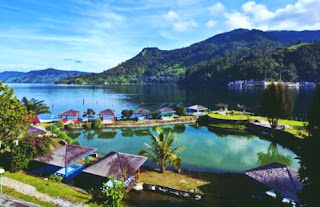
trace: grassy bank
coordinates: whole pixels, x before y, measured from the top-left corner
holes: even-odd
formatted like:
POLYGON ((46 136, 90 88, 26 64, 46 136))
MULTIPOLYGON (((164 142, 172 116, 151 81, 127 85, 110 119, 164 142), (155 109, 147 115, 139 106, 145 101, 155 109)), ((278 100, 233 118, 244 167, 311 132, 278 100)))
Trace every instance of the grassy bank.
MULTIPOLYGON (((212 118, 223 120, 229 120, 236 121, 238 120, 243 121, 247 120, 250 121, 255 120, 259 120, 268 121, 266 117, 250 115, 248 114, 243 114, 242 112, 238 111, 234 111, 234 113, 230 113, 229 115, 223 115, 215 113, 218 111, 211 111, 208 116, 212 118)), ((306 135, 305 126, 307 122, 292 120, 279 119, 279 124, 287 125, 291 127, 293 129, 290 129, 286 128, 285 131, 290 133, 294 135, 299 138, 304 138, 304 135, 306 135)), ((226 124, 226 129, 230 128, 230 124, 226 124)), ((222 126, 224 125, 217 126, 221 128, 224 127, 222 126)))

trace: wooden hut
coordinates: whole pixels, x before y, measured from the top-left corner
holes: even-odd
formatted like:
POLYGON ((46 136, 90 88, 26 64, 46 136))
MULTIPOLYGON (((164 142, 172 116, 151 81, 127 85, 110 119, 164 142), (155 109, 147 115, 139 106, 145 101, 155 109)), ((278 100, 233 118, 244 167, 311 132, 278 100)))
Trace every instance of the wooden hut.
POLYGON ((120 180, 124 179, 127 186, 132 181, 133 181, 139 177, 140 168, 147 159, 146 157, 118 152, 113 152, 109 153, 103 157, 98 161, 90 166, 84 169, 83 172, 104 178, 108 180, 108 176, 113 176, 116 180, 120 180))
POLYGON ((298 192, 302 189, 303 185, 300 181, 300 178, 298 172, 287 166, 277 163, 272 163, 246 171, 245 174, 257 181, 267 186, 277 193, 278 195, 282 196, 284 200, 288 200, 297 203, 299 202, 298 196, 298 192))
POLYGON ((105 109, 107 110, 100 111, 98 115, 99 115, 100 119, 101 119, 103 124, 109 124, 114 122, 115 120, 115 111, 110 109, 105 109))
POLYGON ((194 105, 189 107, 188 106, 186 114, 189 115, 198 117, 199 116, 204 116, 208 114, 208 108, 205 107, 200 105, 194 105))
POLYGON ((176 111, 174 109, 167 107, 162 107, 164 108, 160 108, 159 111, 159 117, 163 120, 173 120, 175 116, 176 111))
POLYGON ((97 149, 87 147, 72 145, 67 144, 53 151, 51 151, 34 159, 34 160, 48 165, 42 169, 38 169, 44 173, 48 172, 50 174, 52 173, 47 171, 54 171, 53 173, 62 177, 66 179, 73 177, 81 172, 84 167, 84 165, 77 162, 93 153, 97 149))
POLYGON ((65 123, 69 121, 74 122, 75 122, 79 121, 80 115, 80 111, 73 110, 70 110, 66 111, 62 113, 61 113, 57 116, 61 117, 62 120, 61 121, 65 123), (72 117, 73 118, 72 120, 68 120, 68 117, 72 117), (65 117, 65 119, 62 118, 65 117))
POLYGON ((149 114, 150 116, 151 112, 147 109, 141 108, 135 111, 134 112, 135 115, 138 120, 143 120, 148 117, 149 114))

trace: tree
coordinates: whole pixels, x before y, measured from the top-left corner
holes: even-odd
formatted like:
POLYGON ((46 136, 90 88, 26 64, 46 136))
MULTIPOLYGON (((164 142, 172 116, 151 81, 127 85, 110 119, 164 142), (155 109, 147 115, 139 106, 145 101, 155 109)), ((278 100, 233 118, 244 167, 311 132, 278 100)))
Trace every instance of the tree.
POLYGON ((175 110, 177 115, 182 116, 185 114, 185 107, 183 106, 177 106, 173 108, 175 109, 173 110, 175 110))
POLYGON ((89 109, 86 110, 88 111, 84 112, 83 117, 94 118, 95 112, 94 110, 89 108, 89 109))
POLYGON ((121 113, 123 116, 124 117, 127 119, 131 117, 133 114, 134 113, 133 110, 123 110, 121 113))
POLYGON ((42 114, 51 113, 48 106, 45 104, 43 100, 37 100, 33 98, 31 99, 30 100, 25 97, 23 97, 21 101, 24 106, 25 106, 29 113, 30 111, 34 112, 34 114, 38 115, 42 114))
POLYGON ((155 164, 160 165, 160 170, 162 174, 165 171, 166 167, 172 165, 176 168, 179 168, 181 165, 181 160, 178 156, 177 154, 184 150, 184 146, 180 146, 173 148, 173 144, 174 142, 177 138, 175 134, 172 134, 172 131, 170 130, 165 134, 163 130, 159 127, 154 128, 156 131, 158 136, 156 136, 151 133, 150 132, 150 136, 152 141, 151 145, 145 143, 145 146, 148 148, 149 152, 148 152, 144 150, 140 151, 139 155, 145 156, 151 159, 155 164))
POLYGON ((319 161, 316 155, 318 153, 320 144, 320 88, 318 87, 315 92, 314 98, 312 103, 309 108, 307 129, 309 133, 309 135, 304 141, 299 154, 300 166, 299 172, 300 178, 304 185, 302 190, 300 193, 300 198, 301 202, 304 206, 311 207, 315 207, 320 206, 320 202, 318 198, 318 188, 320 185, 320 178, 318 174, 318 163, 319 161))
POLYGON ((280 82, 276 85, 272 83, 272 84, 267 87, 263 95, 259 109, 259 111, 262 115, 267 117, 270 125, 272 129, 276 129, 278 125, 278 120, 281 118, 285 118, 289 117, 292 113, 293 109, 293 103, 288 86, 283 86, 280 82))
POLYGON ((104 205, 104 206, 113 207, 120 207, 122 206, 121 202, 124 197, 125 184, 123 181, 115 180, 114 177, 110 177, 109 180, 111 181, 112 185, 112 187, 108 185, 105 183, 103 187, 102 193, 105 200, 104 205))
POLYGON ((14 94, 14 90, 9 88, 6 84, 4 87, 0 81, 0 152, 2 147, 7 147, 11 150, 13 141, 22 138, 23 133, 25 135, 30 124, 30 117, 34 117, 32 113, 28 113, 27 109, 23 106, 14 94))

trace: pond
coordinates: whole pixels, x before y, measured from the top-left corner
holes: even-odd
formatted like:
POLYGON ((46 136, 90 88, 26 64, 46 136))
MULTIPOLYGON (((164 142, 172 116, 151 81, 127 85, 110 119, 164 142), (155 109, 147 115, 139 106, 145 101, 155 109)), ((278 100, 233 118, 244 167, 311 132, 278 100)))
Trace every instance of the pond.
MULTIPOLYGON (((250 134, 244 133, 239 134, 229 133, 218 133, 213 129, 203 126, 195 124, 188 124, 184 125, 169 125, 161 127, 166 131, 172 130, 177 136, 176 146, 185 146, 185 150, 180 155, 182 162, 181 168, 194 171, 211 172, 223 171, 236 172, 242 172, 251 168, 270 163, 277 162, 288 165, 297 170, 299 166, 297 160, 295 159, 296 155, 291 151, 279 145, 250 134)), ((151 143, 150 139, 148 135, 148 130, 152 133, 156 134, 155 128, 139 128, 111 129, 105 128, 97 130, 75 130, 67 132, 73 138, 79 140, 82 145, 90 147, 97 148, 97 152, 101 154, 106 154, 111 151, 116 151, 134 154, 138 154, 140 150, 146 149, 143 143, 151 143)), ((146 164, 152 167, 152 164, 149 160, 146 164)))

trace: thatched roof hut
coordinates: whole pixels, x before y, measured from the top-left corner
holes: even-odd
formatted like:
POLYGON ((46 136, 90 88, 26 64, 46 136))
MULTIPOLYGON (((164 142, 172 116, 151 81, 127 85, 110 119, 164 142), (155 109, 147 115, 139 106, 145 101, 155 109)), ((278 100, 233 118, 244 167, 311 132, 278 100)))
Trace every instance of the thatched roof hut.
POLYGON ((173 113, 177 112, 173 109, 168 107, 162 107, 164 108, 160 108, 159 111, 161 113, 173 113))
POLYGON ((151 113, 148 109, 141 108, 139 109, 135 111, 134 110, 134 114, 139 115, 147 115, 151 113))
POLYGON ((97 150, 96 149, 87 147, 71 145, 67 144, 53 151, 51 151, 45 154, 34 159, 36 161, 56 166, 62 167, 66 167, 81 159, 90 154, 97 150))
POLYGON ((115 111, 110 109, 105 109, 107 110, 100 111, 98 115, 101 116, 115 116, 115 111))
POLYGON ((29 129, 28 130, 28 134, 31 135, 45 134, 47 133, 46 129, 40 126, 30 125, 29 129))
POLYGON ((278 193, 285 197, 288 197, 298 203, 298 192, 302 189, 303 185, 300 181, 298 172, 287 166, 277 163, 270 164, 259 167, 246 171, 245 174, 263 184, 269 187, 278 193))
POLYGON ((84 172, 95 175, 108 178, 110 176, 114 176, 115 179, 120 179, 122 176, 124 172, 126 172, 124 176, 125 176, 125 180, 126 179, 134 175, 141 166, 147 159, 146 157, 135 155, 117 152, 110 152, 98 161, 92 165, 83 170, 83 172, 84 172))
POLYGON ((205 107, 200 105, 194 105, 187 108, 189 109, 199 111, 207 110, 209 109, 205 107))
POLYGON ((69 116, 75 117, 76 116, 80 116, 80 111, 73 110, 69 110, 65 112, 59 114, 60 117, 64 116, 68 117, 69 116))

